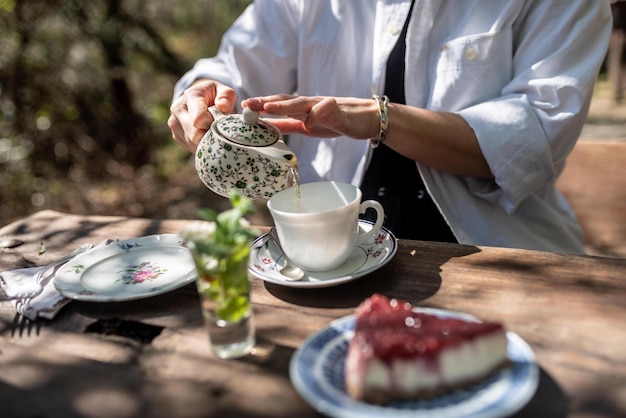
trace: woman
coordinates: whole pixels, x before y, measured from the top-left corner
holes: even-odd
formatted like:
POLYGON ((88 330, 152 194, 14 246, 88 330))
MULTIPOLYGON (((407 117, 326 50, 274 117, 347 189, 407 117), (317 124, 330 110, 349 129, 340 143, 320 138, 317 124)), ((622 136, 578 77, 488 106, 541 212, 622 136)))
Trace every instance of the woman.
POLYGON ((489 245, 577 253, 583 252, 581 230, 565 200, 553 186, 584 124, 597 74, 606 52, 611 26, 609 1, 563 0, 518 0, 503 2, 496 0, 418 0, 374 1, 352 0, 300 1, 258 0, 246 10, 225 35, 216 57, 200 60, 177 84, 169 124, 175 140, 192 151, 213 120, 206 107, 214 104, 223 112, 239 111, 237 104, 286 118, 272 120, 289 138, 289 145, 298 157, 301 181, 337 180, 362 186, 366 195, 382 202, 388 214, 388 224, 399 237, 454 241, 474 245, 489 245), (422 236, 425 225, 435 226, 422 236), (392 96, 387 106, 382 95, 392 96))

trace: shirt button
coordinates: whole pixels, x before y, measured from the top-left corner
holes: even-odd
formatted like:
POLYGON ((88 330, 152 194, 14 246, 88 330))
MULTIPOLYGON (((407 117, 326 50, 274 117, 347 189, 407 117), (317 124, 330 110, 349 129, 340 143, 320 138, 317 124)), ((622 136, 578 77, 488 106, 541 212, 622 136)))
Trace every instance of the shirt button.
POLYGON ((471 47, 467 49, 466 49, 464 54, 466 59, 472 61, 477 59, 478 57, 478 52, 475 48, 471 47))
POLYGON ((395 25, 392 26, 388 29, 390 30, 388 30, 391 35, 396 36, 400 34, 401 30, 401 28, 395 25))

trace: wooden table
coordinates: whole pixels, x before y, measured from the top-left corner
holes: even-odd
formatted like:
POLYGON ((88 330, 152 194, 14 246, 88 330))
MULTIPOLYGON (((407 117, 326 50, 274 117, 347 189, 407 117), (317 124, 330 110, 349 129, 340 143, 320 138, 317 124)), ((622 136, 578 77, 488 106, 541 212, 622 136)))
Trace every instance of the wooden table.
MULTIPOLYGON (((195 288, 192 284, 167 294, 148 299, 118 303, 71 302, 51 321, 37 321, 30 330, 11 334, 15 312, 10 302, 0 302, 0 416, 5 417, 304 417, 319 416, 293 389, 288 375, 289 359, 306 337, 326 326, 331 320, 350 314, 363 299, 375 292, 407 300, 414 304, 467 312, 485 319, 498 320, 531 344, 541 370, 539 387, 531 402, 515 416, 526 417, 626 417, 626 259, 563 255, 523 250, 468 246, 400 240, 397 254, 385 267, 356 281, 326 289, 292 289, 253 280, 253 298, 259 342, 255 354, 240 360, 217 360, 210 355, 195 288)), ((0 250, 0 271, 45 264, 87 242, 95 244, 106 238, 124 239, 159 233, 178 232, 187 221, 68 215, 45 210, 0 229, 0 238, 16 238, 26 242, 17 248, 0 250), (48 250, 38 256, 42 243, 48 250)))

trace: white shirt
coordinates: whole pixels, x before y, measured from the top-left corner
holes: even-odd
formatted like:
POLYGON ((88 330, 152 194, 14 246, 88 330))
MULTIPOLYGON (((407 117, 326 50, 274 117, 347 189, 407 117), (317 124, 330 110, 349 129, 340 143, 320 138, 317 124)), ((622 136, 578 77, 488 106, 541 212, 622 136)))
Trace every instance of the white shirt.
MULTIPOLYGON (((407 34, 405 90, 407 105, 460 114, 473 129, 496 181, 455 176, 418 164, 425 185, 459 242, 463 244, 511 247, 570 253, 583 253, 582 232, 567 202, 556 190, 554 184, 585 122, 597 73, 606 53, 611 27, 611 13, 608 1, 590 0, 416 0, 407 34)), ((212 78, 235 88, 239 99, 278 93, 364 97, 383 93, 387 58, 397 40, 410 8, 411 0, 256 0, 224 35, 217 57, 200 60, 176 85, 175 98, 197 78, 212 78)), ((301 182, 332 180, 360 184, 370 156, 369 142, 342 137, 322 140, 291 134, 288 144, 298 157, 301 182)))

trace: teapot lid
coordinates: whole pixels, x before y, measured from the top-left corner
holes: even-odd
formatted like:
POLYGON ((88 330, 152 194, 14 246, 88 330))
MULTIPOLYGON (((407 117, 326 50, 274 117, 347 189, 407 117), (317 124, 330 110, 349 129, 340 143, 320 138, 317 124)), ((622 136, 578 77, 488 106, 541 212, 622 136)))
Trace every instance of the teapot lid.
POLYGON ((233 114, 227 115, 216 120, 215 126, 219 134, 223 137, 237 144, 247 146, 269 146, 280 140, 280 134, 276 128, 268 122, 258 119, 258 112, 252 111, 245 109, 243 115, 233 114))

